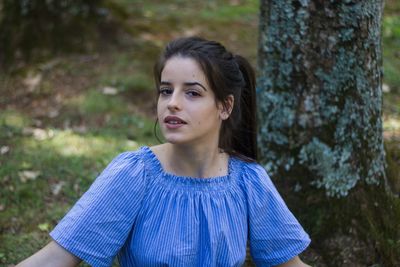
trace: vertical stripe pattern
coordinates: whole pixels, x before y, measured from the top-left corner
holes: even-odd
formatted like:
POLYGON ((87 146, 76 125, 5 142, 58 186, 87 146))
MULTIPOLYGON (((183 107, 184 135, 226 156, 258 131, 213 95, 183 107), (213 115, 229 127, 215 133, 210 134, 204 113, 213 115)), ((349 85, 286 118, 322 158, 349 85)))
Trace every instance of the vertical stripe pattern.
POLYGON ((110 266, 114 257, 118 254, 121 267, 135 266, 242 266, 246 256, 246 241, 249 239, 252 256, 258 266, 270 266, 285 262, 298 254, 306 248, 310 241, 308 236, 286 206, 263 168, 256 163, 247 163, 235 158, 230 158, 228 175, 214 178, 198 178, 177 176, 165 172, 157 158, 148 147, 142 147, 139 151, 123 153, 114 159, 88 190, 50 234, 55 241, 68 250, 93 266, 110 266))

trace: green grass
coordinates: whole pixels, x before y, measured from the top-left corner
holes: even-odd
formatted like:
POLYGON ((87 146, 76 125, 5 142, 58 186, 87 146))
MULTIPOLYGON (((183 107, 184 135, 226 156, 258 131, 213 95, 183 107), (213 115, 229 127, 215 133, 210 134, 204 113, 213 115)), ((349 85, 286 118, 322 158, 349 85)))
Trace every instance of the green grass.
POLYGON ((139 1, 119 0, 115 2, 122 4, 127 7, 128 12, 133 13, 138 16, 143 16, 147 18, 160 18, 164 19, 167 17, 176 17, 176 21, 181 21, 186 22, 186 18, 189 17, 196 20, 200 20, 209 19, 218 21, 223 20, 241 20, 251 18, 258 13, 259 1, 255 0, 233 1, 214 0, 198 1, 189 1, 179 0, 162 2, 160 1, 139 1))
POLYGON ((389 85, 392 91, 398 93, 400 92, 400 77, 399 73, 400 65, 400 49, 399 51, 400 43, 400 15, 387 15, 383 20, 383 27, 382 31, 383 41, 383 53, 384 59, 383 63, 384 69, 384 82, 389 85))
POLYGON ((257 0, 249 0, 245 1, 241 1, 237 4, 213 4, 215 5, 210 4, 207 8, 202 9, 199 14, 201 18, 205 20, 209 20, 209 19, 221 22, 224 21, 230 21, 228 22, 243 20, 251 20, 254 18, 254 14, 258 14, 259 5, 257 0))
POLYGON ((388 87, 390 91, 383 94, 383 113, 385 117, 383 124, 384 130, 388 132, 399 132, 400 128, 400 49, 399 51, 400 43, 400 5, 398 1, 388 1, 386 3, 382 26, 383 59, 383 84, 388 87))
MULTIPOLYGON (((37 136, 23 133, 25 127, 29 125, 27 120, 15 112, 7 111, 2 116, 2 123, 0 128, 3 135, 9 136, 2 145, 9 145, 10 151, 1 157, 0 181, 1 191, 0 203, 4 207, 0 221, 2 232, 0 247, 0 259, 2 264, 15 262, 27 256, 50 240, 46 233, 53 228, 57 222, 76 200, 88 187, 99 173, 114 156, 121 152, 129 150, 136 150, 143 142, 150 143, 153 137, 138 136, 138 142, 123 137, 123 133, 119 129, 112 131, 112 125, 97 133, 77 133, 70 130, 63 130, 47 128, 45 136, 37 136), (32 171, 37 172, 38 176, 31 180, 25 180, 21 178, 22 171, 32 171), (62 188, 59 194, 54 194, 54 187, 62 181, 62 188)), ((152 123, 138 118, 137 122, 142 122, 141 130, 153 124, 152 123)), ((124 123, 122 119, 115 124, 123 127, 124 123)))
POLYGON ((153 120, 134 113, 128 100, 119 95, 108 96, 95 89, 89 89, 63 101, 63 113, 44 127, 38 128, 34 125, 34 119, 24 112, 12 109, 4 110, 0 113, 0 147, 7 146, 10 150, 5 154, 0 156, 0 185, 1 189, 0 202, 2 208, 0 220, 1 229, 0 244, 0 265, 15 263, 31 254, 49 241, 48 233, 71 206, 90 185, 96 177, 112 158, 121 152, 129 150, 136 150, 140 145, 156 143, 153 133, 153 120), (23 179, 23 171, 34 172, 38 174, 34 179, 23 179), (66 119, 70 121, 70 127, 65 129, 60 127, 66 119), (54 188, 61 185, 61 189, 58 194, 54 193, 54 188), (85 128, 77 128, 81 123, 85 128))

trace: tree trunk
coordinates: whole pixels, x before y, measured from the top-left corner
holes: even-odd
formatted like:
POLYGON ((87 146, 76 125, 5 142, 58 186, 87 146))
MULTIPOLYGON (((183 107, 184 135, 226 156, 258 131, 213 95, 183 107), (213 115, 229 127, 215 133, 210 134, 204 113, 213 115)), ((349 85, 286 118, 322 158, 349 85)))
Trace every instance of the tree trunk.
MULTIPOLYGON (((325 205, 335 201, 343 204, 348 194, 360 187, 368 188, 372 185, 386 184, 385 167, 385 157, 382 133, 382 61, 380 33, 383 1, 324 0, 261 0, 260 26, 258 98, 259 120, 259 145, 261 160, 268 172, 277 184, 280 191, 284 192, 290 208, 294 208, 323 199, 325 205)), ((294 213, 311 229, 320 223, 318 215, 306 218, 302 209, 294 213)))
POLYGON ((311 183, 317 187, 324 188, 329 196, 344 197, 358 183, 377 184, 385 180, 381 112, 382 100, 381 87, 382 69, 380 31, 381 27, 382 1, 315 1, 301 0, 295 1, 279 0, 265 1, 261 2, 259 63, 260 67, 260 77, 258 83, 258 100, 260 120, 260 135, 259 142, 262 158, 268 171, 272 176, 290 181, 293 190, 301 190, 303 184, 311 183), (303 180, 298 174, 306 175, 303 180))

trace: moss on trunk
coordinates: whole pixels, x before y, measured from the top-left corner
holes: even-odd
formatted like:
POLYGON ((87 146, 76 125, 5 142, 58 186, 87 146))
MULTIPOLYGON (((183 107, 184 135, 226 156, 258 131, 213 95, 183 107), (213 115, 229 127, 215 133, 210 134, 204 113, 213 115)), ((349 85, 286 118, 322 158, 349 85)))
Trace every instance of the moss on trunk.
MULTIPOLYGON (((261 0, 258 93, 259 123, 259 147, 264 165, 286 197, 288 204, 310 233, 319 252, 327 257, 333 257, 326 250, 327 240, 341 233, 363 239, 365 243, 365 253, 372 255, 372 263, 379 262, 391 267, 399 263, 400 234, 394 221, 400 217, 399 199, 387 193, 390 184, 385 173, 386 164, 382 133, 382 72, 381 31, 382 1, 362 1, 348 0, 344 1, 276 0, 269 1, 261 0)), ((326 260, 329 267, 335 260, 326 260)), ((364 263, 371 261, 370 256, 364 263)))

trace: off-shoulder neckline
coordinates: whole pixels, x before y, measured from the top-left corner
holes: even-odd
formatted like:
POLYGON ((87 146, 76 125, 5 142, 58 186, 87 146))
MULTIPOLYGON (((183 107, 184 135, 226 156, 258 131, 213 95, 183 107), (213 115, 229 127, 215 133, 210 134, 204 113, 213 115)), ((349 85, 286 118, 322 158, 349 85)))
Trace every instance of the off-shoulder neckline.
POLYGON ((233 174, 234 170, 233 166, 234 158, 231 156, 229 156, 228 163, 228 171, 227 175, 204 178, 195 177, 187 176, 181 176, 171 173, 165 171, 161 164, 161 163, 153 151, 147 146, 142 146, 141 149, 148 157, 152 164, 151 168, 158 173, 162 174, 162 176, 185 183, 208 184, 222 183, 228 181, 233 174))

